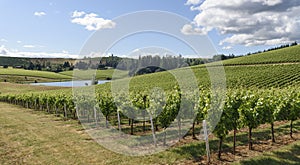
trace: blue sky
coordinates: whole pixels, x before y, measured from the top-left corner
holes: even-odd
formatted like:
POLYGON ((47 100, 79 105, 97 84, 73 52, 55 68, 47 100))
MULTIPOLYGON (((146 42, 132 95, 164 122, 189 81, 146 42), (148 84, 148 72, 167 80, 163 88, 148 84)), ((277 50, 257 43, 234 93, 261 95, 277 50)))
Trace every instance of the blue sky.
MULTIPOLYGON (((217 0, 124 0, 92 0, 86 1, 80 0, 76 1, 58 0, 0 0, 0 18, 1 22, 0 31, 0 55, 5 56, 55 57, 74 57, 79 54, 81 49, 86 42, 96 31, 112 29, 116 26, 114 19, 125 14, 145 10, 157 10, 175 13, 186 18, 191 21, 181 31, 186 35, 207 35, 216 49, 216 53, 225 53, 244 54, 286 43, 299 40, 299 18, 297 18, 300 4, 298 0, 275 0, 271 1, 265 0, 246 0, 226 1, 221 3, 217 0), (91 21, 97 24, 91 24, 87 19, 91 21), (285 16, 289 18, 285 20, 285 16)), ((176 54, 192 55, 193 52, 177 41, 165 35, 160 35, 152 33, 137 35, 125 39, 109 51, 113 53, 119 55, 129 54, 131 51, 148 46, 157 46, 164 47, 172 51, 176 54)))

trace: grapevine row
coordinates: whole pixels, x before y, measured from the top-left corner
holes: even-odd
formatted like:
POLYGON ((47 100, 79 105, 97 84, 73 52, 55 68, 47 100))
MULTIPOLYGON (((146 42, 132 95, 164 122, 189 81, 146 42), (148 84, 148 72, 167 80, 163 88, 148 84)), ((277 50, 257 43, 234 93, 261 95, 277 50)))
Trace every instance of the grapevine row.
MULTIPOLYGON (((283 89, 257 89, 253 88, 252 90, 236 89, 227 91, 224 99, 208 90, 195 91, 183 94, 177 86, 172 91, 164 92, 158 90, 150 92, 144 91, 132 92, 128 94, 121 92, 114 96, 108 92, 97 93, 96 98, 92 98, 88 95, 84 95, 73 97, 69 94, 60 93, 48 94, 35 93, 18 95, 12 94, 0 95, 0 101, 18 105, 28 108, 44 111, 68 118, 86 120, 88 123, 92 122, 98 125, 99 119, 99 114, 102 113, 106 121, 106 127, 109 127, 109 123, 117 118, 118 124, 118 129, 121 130, 124 125, 121 120, 127 119, 130 126, 130 134, 134 134, 134 124, 142 122, 144 132, 145 131, 146 121, 150 121, 155 145, 157 145, 155 137, 155 132, 161 128, 163 132, 174 121, 178 123, 178 137, 181 138, 181 123, 187 118, 194 115, 195 119, 192 125, 191 131, 194 138, 196 138, 194 128, 196 123, 200 123, 204 119, 208 121, 208 124, 211 128, 216 118, 216 114, 220 114, 220 120, 215 126, 212 133, 219 138, 219 159, 221 156, 221 150, 223 139, 227 136, 230 131, 234 131, 234 142, 233 153, 235 153, 236 130, 247 127, 249 138, 249 150, 253 149, 252 131, 262 124, 270 124, 270 128, 272 133, 272 141, 275 142, 274 125, 274 121, 290 121, 290 137, 293 138, 293 122, 300 118, 300 92, 299 88, 294 87, 283 89), (215 101, 220 101, 225 106, 213 106, 215 101), (218 100, 212 98, 220 97, 218 100), (183 112, 179 111, 183 108, 183 112)), ((163 143, 166 143, 165 138, 163 143)))

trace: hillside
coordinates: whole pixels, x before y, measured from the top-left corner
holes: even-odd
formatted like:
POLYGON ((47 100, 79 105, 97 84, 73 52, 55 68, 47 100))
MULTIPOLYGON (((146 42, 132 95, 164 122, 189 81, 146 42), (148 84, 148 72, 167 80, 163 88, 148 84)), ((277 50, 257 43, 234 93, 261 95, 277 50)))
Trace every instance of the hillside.
POLYGON ((291 63, 300 62, 300 45, 296 45, 298 46, 294 46, 277 50, 270 51, 256 54, 245 56, 240 57, 223 61, 223 64, 226 65, 240 65, 259 64, 263 64, 282 63, 291 63))
MULTIPOLYGON (((280 87, 295 86, 300 85, 300 75, 299 77, 300 69, 300 45, 271 51, 222 61, 225 67, 227 87, 231 88, 244 87, 256 87, 261 88, 280 87)), ((26 75, 28 83, 37 80, 38 82, 49 81, 57 81, 70 80, 73 75, 73 71, 69 71, 58 73, 25 70, 21 69, 4 69, 0 68, 0 81, 4 81, 6 79, 10 82, 24 82, 26 75)), ((150 88, 157 86, 168 89, 175 85, 177 82, 172 74, 168 72, 159 72, 161 73, 156 73, 138 76, 135 77, 130 80, 130 87, 139 89, 150 88)), ((198 81, 198 85, 209 87, 210 83, 208 71, 205 64, 191 67, 198 81)), ((98 69, 96 79, 105 79, 113 77, 117 79, 127 77, 127 72, 118 70, 109 69, 107 70, 99 70, 98 69)), ((108 84, 99 87, 101 90, 110 88, 108 84)), ((208 66, 212 66, 216 63, 209 63, 208 66)), ((85 71, 81 71, 82 75, 86 75, 85 71)), ((122 79, 117 81, 123 81, 122 79)), ((185 68, 181 68, 180 70, 185 68)))
MULTIPOLYGON (((300 45, 271 51, 227 60, 223 61, 226 78, 226 84, 228 88, 280 88, 292 86, 300 86, 300 45)), ((156 87, 160 87, 164 89, 169 89, 174 86, 177 82, 174 76, 169 72, 159 72, 161 73, 156 73, 138 76, 135 77, 130 80, 130 87, 133 89, 143 89, 156 87)), ((199 65, 191 67, 198 82, 198 86, 210 87, 211 80, 210 82, 207 66, 215 67, 213 66, 217 63, 210 63, 206 65, 199 65)), ((108 89, 110 88, 110 84, 99 85, 99 91, 108 89)), ((181 69, 172 70, 176 72, 183 69, 182 67, 181 69)), ((121 82, 125 80, 117 80, 121 82)))
POLYGON ((71 76, 59 74, 58 73, 43 71, 28 70, 20 69, 15 69, 10 67, 8 68, 0 68, 0 82, 5 82, 3 81, 12 82, 31 82, 31 83, 35 81, 39 82, 52 81, 60 81, 71 80, 72 78, 71 76))

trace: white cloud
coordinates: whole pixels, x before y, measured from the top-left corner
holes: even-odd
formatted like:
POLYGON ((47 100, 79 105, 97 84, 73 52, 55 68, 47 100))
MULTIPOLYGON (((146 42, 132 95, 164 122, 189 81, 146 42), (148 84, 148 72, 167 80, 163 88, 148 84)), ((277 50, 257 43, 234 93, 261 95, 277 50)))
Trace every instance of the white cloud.
POLYGON ((279 4, 282 3, 282 0, 253 0, 253 2, 263 3, 261 4, 269 6, 274 6, 279 4))
POLYGON ((42 48, 46 46, 38 45, 23 45, 23 48, 42 48))
POLYGON ((110 29, 115 27, 116 23, 111 20, 106 19, 98 17, 98 15, 94 13, 90 13, 88 14, 84 12, 74 11, 72 15, 73 20, 72 18, 71 22, 73 23, 85 26, 86 29, 90 31, 104 29, 110 29))
POLYGON ((47 14, 44 12, 34 12, 34 15, 40 17, 45 16, 47 14))
POLYGON ((134 49, 132 52, 132 53, 139 52, 141 50, 137 48, 138 49, 134 49))
POLYGON ((202 0, 186 0, 188 1, 184 4, 187 5, 196 5, 202 2, 202 0))
POLYGON ((228 43, 233 45, 238 44, 249 46, 260 45, 274 45, 292 42, 300 39, 300 19, 299 15, 300 11, 300 0, 290 0, 286 1, 280 0, 234 0, 230 1, 210 0, 205 0, 200 6, 191 6, 191 10, 199 10, 199 13, 194 18, 192 25, 197 26, 192 28, 188 26, 185 27, 185 34, 195 34, 192 29, 197 29, 206 32, 216 29, 221 34, 230 36, 219 42, 221 44, 228 43), (186 33, 186 31, 190 31, 190 33, 186 33))
POLYGON ((37 46, 33 45, 23 45, 24 48, 35 48, 37 46))
POLYGON ((185 24, 181 30, 182 33, 186 35, 206 35, 210 30, 206 28, 201 28, 195 27, 191 24, 186 24, 186 26, 185 24))
POLYGON ((18 44, 19 42, 19 44, 23 42, 21 41, 17 41, 18 44))
POLYGON ((0 55, 7 55, 8 51, 3 44, 2 46, 1 44, 0 49, 0 55))
POLYGON ((38 58, 77 58, 80 56, 78 55, 72 54, 65 52, 60 53, 59 51, 58 53, 56 52, 51 53, 47 52, 24 52, 16 50, 10 50, 4 47, 6 46, 3 45, 1 46, 0 47, 0 56, 18 57, 38 58))
POLYGON ((3 38, 1 40, 0 38, 0 42, 7 42, 9 41, 3 38))
POLYGON ((190 9, 192 11, 197 11, 197 10, 201 11, 200 6, 191 6, 190 9))
POLYGON ((80 12, 76 10, 76 12, 75 10, 72 14, 72 18, 80 17, 86 14, 85 13, 85 12, 82 11, 80 12))
POLYGON ((62 53, 67 54, 69 54, 69 52, 65 50, 63 50, 62 53))
POLYGON ((226 46, 222 47, 222 49, 227 50, 232 49, 232 46, 226 46))

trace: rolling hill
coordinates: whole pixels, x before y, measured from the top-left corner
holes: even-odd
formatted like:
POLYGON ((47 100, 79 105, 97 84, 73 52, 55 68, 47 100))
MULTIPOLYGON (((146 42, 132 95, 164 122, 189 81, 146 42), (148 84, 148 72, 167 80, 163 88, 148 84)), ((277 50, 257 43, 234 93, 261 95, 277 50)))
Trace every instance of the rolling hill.
POLYGON ((277 50, 270 51, 256 54, 245 56, 240 57, 232 59, 226 60, 222 63, 225 65, 240 65, 259 64, 265 64, 284 63, 293 63, 300 62, 300 45, 296 45, 298 46, 294 46, 281 49, 277 50))

